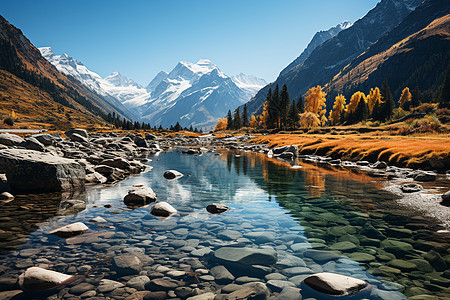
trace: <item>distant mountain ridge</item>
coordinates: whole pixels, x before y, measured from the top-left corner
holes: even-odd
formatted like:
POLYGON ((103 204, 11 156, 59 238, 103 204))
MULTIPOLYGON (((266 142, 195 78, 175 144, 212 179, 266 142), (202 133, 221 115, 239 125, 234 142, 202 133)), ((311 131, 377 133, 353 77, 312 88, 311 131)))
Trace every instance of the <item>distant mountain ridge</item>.
POLYGON ((280 76, 285 74, 294 68, 302 64, 316 48, 322 44, 326 41, 335 36, 343 30, 350 28, 353 24, 349 21, 345 21, 327 30, 317 32, 307 46, 300 56, 296 59, 280 72, 280 76))
POLYGON ((286 83, 291 98, 296 99, 310 88, 317 85, 324 85, 340 72, 340 70, 361 54, 369 47, 385 34, 400 23, 404 18, 420 4, 423 0, 382 0, 363 17, 357 21, 349 28, 340 32, 335 36, 324 42, 312 51, 302 64, 296 66, 278 77, 275 82, 268 85, 261 89, 251 101, 246 104, 250 114, 258 114, 262 112, 262 107, 269 88, 274 88, 277 83, 280 87, 286 83))
POLYGON ((89 88, 123 109, 133 119, 159 126, 168 127, 178 122, 184 127, 192 126, 206 130, 212 129, 217 121, 226 114, 228 110, 233 110, 253 97, 260 88, 267 84, 263 79, 243 74, 230 77, 222 72, 217 66, 207 59, 202 59, 195 63, 180 61, 170 73, 161 71, 155 77, 145 88, 119 73, 115 72, 104 78, 84 66, 82 62, 74 59, 67 54, 55 55, 49 46, 40 49, 43 56, 60 71, 78 80, 89 88))
POLYGON ((118 107, 110 103, 99 94, 82 84, 72 77, 63 75, 50 63, 40 53, 22 33, 22 32, 0 16, 0 50, 1 54, 0 67, 1 76, 0 83, 2 87, 1 96, 3 100, 7 99, 1 109, 12 105, 16 113, 21 119, 49 124, 77 122, 83 122, 87 125, 99 124, 105 122, 99 118, 113 112, 122 117, 126 114, 118 107))
POLYGON ((170 126, 176 120, 184 127, 192 126, 208 130, 213 128, 217 121, 225 115, 228 110, 233 110, 250 99, 266 82, 261 79, 243 74, 232 77, 225 74, 215 65, 207 59, 202 59, 195 63, 180 61, 170 73, 159 73, 147 88, 151 92, 123 104, 133 106, 140 110, 143 120, 152 124, 159 124, 165 127, 170 126))

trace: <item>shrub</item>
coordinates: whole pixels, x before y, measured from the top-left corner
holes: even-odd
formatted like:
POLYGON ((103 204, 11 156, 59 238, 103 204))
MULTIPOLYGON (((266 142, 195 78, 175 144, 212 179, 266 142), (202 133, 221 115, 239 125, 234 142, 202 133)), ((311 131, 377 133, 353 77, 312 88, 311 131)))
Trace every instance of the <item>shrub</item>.
POLYGON ((445 124, 450 123, 450 109, 446 108, 441 108, 436 111, 436 115, 440 122, 445 124))
POLYGON ((434 103, 424 103, 420 105, 419 106, 412 109, 412 112, 417 113, 428 113, 426 114, 433 112, 437 109, 438 104, 434 103))
POLYGON ((401 108, 397 108, 393 110, 393 120, 397 120, 411 113, 401 108))
POLYGON ((14 124, 14 120, 10 117, 8 117, 4 119, 3 122, 8 125, 11 126, 15 125, 14 124))

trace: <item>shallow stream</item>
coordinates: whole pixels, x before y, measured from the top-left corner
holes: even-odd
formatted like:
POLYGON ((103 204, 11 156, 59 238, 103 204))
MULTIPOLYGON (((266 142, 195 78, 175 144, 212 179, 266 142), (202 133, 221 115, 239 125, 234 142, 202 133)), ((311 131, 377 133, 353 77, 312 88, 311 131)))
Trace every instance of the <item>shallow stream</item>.
MULTIPOLYGON (((450 261, 448 232, 437 232, 442 228, 431 220, 397 206, 392 195, 380 189, 380 183, 365 175, 342 171, 329 170, 311 165, 298 167, 255 153, 226 151, 195 156, 173 151, 150 157, 152 170, 109 187, 89 187, 85 192, 71 195, 36 195, 18 196, 15 200, 0 207, 0 276, 0 290, 6 290, 5 278, 17 278, 27 267, 40 266, 69 274, 85 274, 90 278, 104 278, 125 282, 111 267, 111 258, 122 253, 142 253, 154 259, 154 263, 143 268, 149 275, 160 265, 175 270, 191 271, 187 263, 191 257, 200 260, 202 269, 211 268, 209 258, 214 251, 223 246, 236 244, 244 247, 271 248, 277 250, 278 262, 268 273, 277 274, 267 277, 289 282, 296 286, 308 275, 319 272, 333 272, 365 280, 374 286, 371 299, 401 299, 426 294, 446 299, 450 293, 450 272, 446 266, 450 261), (124 206, 123 199, 131 185, 145 184, 155 190, 159 201, 168 201, 179 213, 165 220, 150 215, 150 206, 131 209, 124 206), (75 222, 83 222, 91 229, 86 238, 70 241, 49 235, 50 230, 75 222), (86 209, 74 214, 64 215, 60 197, 87 201, 86 209), (213 202, 224 203, 232 209, 218 216, 208 213, 204 207, 213 202), (186 175, 176 180, 165 180, 162 175, 168 168, 177 170, 186 175), (108 223, 94 223, 89 221, 98 215, 106 219, 108 223)), ((219 289, 223 287, 206 274, 195 277, 192 287, 219 289)), ((230 269, 239 285, 247 280, 236 270, 230 269)), ((267 283, 267 278, 260 276, 259 280, 267 283)), ((272 286, 272 292, 279 292, 277 287, 272 286)), ((246 274, 251 278, 258 275, 246 274)))

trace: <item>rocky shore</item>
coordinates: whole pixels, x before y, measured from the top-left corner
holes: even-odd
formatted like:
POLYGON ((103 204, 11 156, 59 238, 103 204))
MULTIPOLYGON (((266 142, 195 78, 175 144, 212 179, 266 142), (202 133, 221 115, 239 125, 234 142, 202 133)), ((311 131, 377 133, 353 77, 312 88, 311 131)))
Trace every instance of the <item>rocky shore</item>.
MULTIPOLYGON (((419 271, 434 272, 428 281, 432 285, 439 286, 440 291, 450 283, 446 262, 441 255, 425 245, 420 245, 424 256, 409 263, 405 261, 413 251, 411 244, 398 241, 397 237, 412 236, 411 230, 380 230, 364 222, 365 214, 339 219, 324 207, 318 218, 309 221, 334 223, 324 234, 332 234, 338 241, 331 246, 335 252, 324 251, 325 244, 319 232, 307 244, 299 226, 285 228, 282 223, 288 220, 281 215, 277 220, 254 219, 254 223, 243 223, 238 219, 226 224, 219 218, 221 213, 227 214, 228 208, 222 204, 198 205, 180 208, 158 200, 151 187, 135 184, 122 199, 127 206, 140 206, 155 202, 150 213, 163 218, 155 220, 137 209, 132 223, 119 214, 109 218, 95 217, 85 224, 80 222, 64 225, 47 233, 64 238, 57 246, 49 244, 42 247, 16 251, 14 255, 23 259, 17 266, 0 265, 0 299, 7 299, 139 299, 302 299, 301 292, 305 298, 338 297, 385 299, 402 299, 395 285, 386 285, 363 274, 358 265, 343 268, 344 260, 340 254, 357 249, 365 250, 353 253, 351 259, 357 262, 370 264, 374 272, 381 272, 376 267, 377 261, 389 260, 390 266, 383 269, 381 276, 403 271, 419 271), (215 221, 204 224, 188 215, 197 208, 219 216, 215 221), (258 230, 260 223, 265 223, 265 231, 258 230), (373 246, 381 247, 381 253, 376 254, 373 246), (165 217, 180 213, 179 219, 165 217), (90 255, 97 257, 96 262, 86 258, 90 255), (115 228, 122 230, 116 232, 109 230, 115 228)), ((296 145, 269 149, 264 145, 249 143, 251 136, 217 138, 211 135, 190 138, 181 135, 168 138, 146 135, 89 134, 80 128, 65 132, 67 139, 55 134, 39 134, 24 138, 0 133, 0 173, 4 173, 2 187, 4 201, 13 201, 16 193, 60 192, 83 189, 86 184, 114 184, 128 176, 148 170, 148 155, 174 147, 187 154, 196 155, 222 148, 263 153, 271 157, 287 161, 296 166, 301 162, 361 171, 375 178, 385 178, 398 195, 420 195, 424 192, 423 183, 433 181, 444 175, 431 171, 422 171, 389 166, 382 162, 357 161, 353 162, 311 155, 299 155, 296 145)), ((184 175, 175 170, 167 170, 162 176, 168 180, 177 180, 184 175)), ((444 203, 427 210, 437 209, 447 203, 446 196, 436 196, 444 203)), ((68 209, 84 205, 75 201, 67 203, 68 209)), ((420 290, 408 290, 409 296, 422 295, 420 290)), ((433 216, 443 221, 449 215, 442 214, 433 216)))

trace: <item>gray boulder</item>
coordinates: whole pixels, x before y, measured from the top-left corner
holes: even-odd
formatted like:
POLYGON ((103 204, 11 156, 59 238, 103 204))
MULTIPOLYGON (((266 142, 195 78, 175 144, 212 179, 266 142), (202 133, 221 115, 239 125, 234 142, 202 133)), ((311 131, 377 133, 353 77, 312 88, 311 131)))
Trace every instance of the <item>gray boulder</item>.
POLYGON ((255 283, 246 284, 246 286, 233 292, 228 295, 226 299, 253 299, 264 300, 269 298, 270 296, 270 291, 264 283, 259 282, 255 282, 255 283))
POLYGON ((28 193, 34 192, 39 193, 47 192, 64 191, 84 188, 86 175, 84 168, 74 160, 31 150, 15 149, 5 149, 0 151, 0 169, 4 170, 9 184, 14 191, 28 193))
POLYGON ((164 177, 165 178, 170 180, 173 179, 177 179, 183 176, 183 174, 175 170, 168 170, 166 171, 165 171, 163 175, 164 177))
POLYGON ((169 204, 170 203, 164 202, 159 202, 154 205, 151 210, 151 214, 156 216, 167 217, 177 212, 178 211, 169 204))
POLYGON ((73 134, 77 134, 87 139, 89 137, 87 131, 84 129, 80 129, 74 128, 67 131, 66 130, 65 134, 68 138, 69 137, 73 134))
POLYGON ((68 283, 74 279, 76 279, 72 276, 38 267, 30 267, 23 273, 19 277, 19 284, 23 289, 33 291, 39 291, 51 289, 56 287, 61 284, 68 283))
POLYGON ((442 199, 441 205, 442 204, 446 206, 450 206, 450 190, 445 193, 441 195, 442 199))
POLYGON ((52 135, 44 133, 40 134, 36 134, 31 136, 31 137, 36 139, 37 140, 45 146, 51 146, 56 138, 52 136, 52 135))
POLYGON ((24 139, 21 137, 17 135, 6 133, 0 133, 0 144, 7 146, 17 146, 24 142, 24 139))
POLYGON ((105 165, 123 170, 129 170, 131 166, 129 161, 123 158, 119 157, 112 159, 106 159, 100 162, 101 165, 105 165))
POLYGON ((89 229, 84 223, 80 222, 76 222, 56 229, 48 233, 54 235, 55 235, 66 238, 81 234, 89 230, 89 229))
POLYGON ((122 276, 129 275, 136 275, 140 273, 141 270, 142 272, 143 263, 139 257, 133 254, 121 254, 123 255, 115 256, 113 259, 113 267, 117 272, 118 274, 122 276))
MULTIPOLYGON (((363 292, 368 295, 370 292, 370 287, 368 283, 362 280, 338 274, 330 273, 319 273, 306 277, 302 283, 301 288, 307 292, 311 289, 319 293, 317 294, 320 298, 320 294, 335 296, 343 296, 352 295, 363 292), (310 289, 306 288, 309 287, 310 289)), ((362 294, 359 299, 364 298, 362 294)))
POLYGON ((147 141, 141 136, 140 135, 136 135, 134 139, 134 143, 139 147, 146 148, 148 147, 147 141))
POLYGON ((41 152, 45 150, 45 146, 36 139, 32 137, 27 137, 21 145, 27 149, 32 150, 39 151, 41 152))
POLYGON ((401 186, 401 190, 405 193, 410 193, 417 192, 423 189, 423 187, 421 185, 413 183, 408 183, 410 184, 405 184, 401 186))
POLYGON ((277 260, 277 254, 275 250, 269 249, 246 248, 240 247, 222 247, 214 252, 214 257, 220 261, 227 263, 227 262, 234 263, 249 265, 262 265, 266 266, 275 264, 277 260))
POLYGON ((72 133, 69 138, 70 138, 70 140, 75 142, 84 143, 84 144, 88 143, 88 139, 87 138, 76 133, 72 133))
POLYGON ((124 203, 127 205, 143 205, 155 202, 157 197, 155 193, 151 188, 141 185, 133 185, 133 187, 129 190, 127 195, 124 198, 124 203))
POLYGON ((206 210, 210 213, 215 214, 219 214, 225 212, 229 210, 229 207, 223 204, 216 203, 212 203, 206 207, 206 210))

